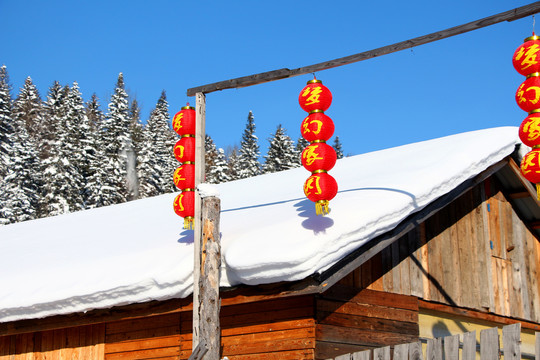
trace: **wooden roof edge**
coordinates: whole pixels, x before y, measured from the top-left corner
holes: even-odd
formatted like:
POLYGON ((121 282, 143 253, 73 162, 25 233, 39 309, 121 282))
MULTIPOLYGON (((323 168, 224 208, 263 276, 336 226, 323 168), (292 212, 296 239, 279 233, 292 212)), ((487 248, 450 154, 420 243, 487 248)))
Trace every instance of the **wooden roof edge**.
POLYGON ((483 181, 497 172, 508 164, 509 157, 508 157, 492 165, 485 170, 474 177, 465 181, 451 191, 435 200, 421 209, 411 214, 401 222, 392 230, 371 240, 339 261, 326 271, 312 277, 318 282, 318 286, 311 285, 310 290, 321 293, 335 284, 340 280, 367 261, 372 257, 407 233, 453 201, 483 181))
MULTIPOLYGON (((512 157, 508 157, 508 164, 510 168, 516 177, 521 183, 525 189, 525 191, 536 203, 540 208, 540 202, 537 198, 537 192, 532 183, 523 176, 521 172, 520 167, 516 162, 516 160, 512 157)), ((519 192, 515 194, 523 193, 524 192, 519 192)), ((519 197, 524 197, 523 195, 519 197)), ((515 196, 516 198, 519 196, 515 196)))

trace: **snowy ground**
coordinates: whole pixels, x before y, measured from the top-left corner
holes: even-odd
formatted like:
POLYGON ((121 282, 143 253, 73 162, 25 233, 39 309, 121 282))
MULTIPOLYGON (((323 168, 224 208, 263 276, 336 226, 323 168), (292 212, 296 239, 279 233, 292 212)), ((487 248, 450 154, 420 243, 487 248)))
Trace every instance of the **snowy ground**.
MULTIPOLYGON (((216 185, 222 202, 221 224, 223 264, 222 285, 253 284, 298 280, 328 268, 341 258, 371 239, 390 230, 406 217, 511 153, 517 142, 517 128, 505 127, 466 133, 341 159, 330 172, 338 181, 339 193, 330 203, 331 213, 327 217, 316 216, 314 204, 304 197, 302 186, 309 173, 302 168, 216 185)), ((175 193, 123 204, 0 227, 0 322, 79 312, 139 302, 189 296, 192 290, 193 233, 182 229, 183 220, 174 214, 172 205, 175 193)))

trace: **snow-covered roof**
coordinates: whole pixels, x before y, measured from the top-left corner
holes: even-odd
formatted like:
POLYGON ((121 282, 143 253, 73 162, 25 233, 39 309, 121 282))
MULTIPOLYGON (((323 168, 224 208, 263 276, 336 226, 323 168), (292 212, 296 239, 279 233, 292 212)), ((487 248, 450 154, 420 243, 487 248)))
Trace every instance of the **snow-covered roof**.
MULTIPOLYGON (((339 193, 330 203, 331 213, 326 217, 316 216, 314 204, 303 196, 303 183, 310 173, 301 168, 215 185, 220 194, 222 208, 220 225, 223 260, 222 285, 257 284, 299 280, 327 269, 348 254, 379 235, 391 230, 406 217, 512 153, 518 140, 516 127, 504 127, 465 133, 341 159, 330 172, 338 181, 339 193)), ((0 322, 72 313, 133 303, 189 296, 192 292, 193 232, 182 229, 183 221, 171 210, 175 193, 122 204, 0 227, 0 322)))

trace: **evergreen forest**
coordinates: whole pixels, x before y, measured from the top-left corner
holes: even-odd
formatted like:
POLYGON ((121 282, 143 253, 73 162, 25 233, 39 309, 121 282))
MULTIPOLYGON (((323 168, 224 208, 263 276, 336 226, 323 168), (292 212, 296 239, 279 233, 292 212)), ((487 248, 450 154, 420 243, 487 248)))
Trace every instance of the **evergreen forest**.
MULTIPOLYGON (((136 99, 131 99, 125 89, 123 73, 119 75, 108 105, 104 109, 95 93, 85 102, 77 84, 63 85, 55 81, 49 88, 45 98, 41 97, 32 79, 28 77, 16 96, 13 95, 6 65, 0 68, 0 225, 7 224, 115 204, 177 191, 172 179, 174 170, 180 165, 173 155, 173 147, 179 138, 171 127, 171 116, 165 90, 161 93, 148 118, 143 123, 136 99)), ((206 161, 206 182, 215 184, 293 168, 301 166, 300 156, 303 149, 309 143, 301 137, 295 142, 286 134, 286 129, 279 125, 269 139, 267 154, 261 157, 253 114, 250 110, 239 145, 226 152, 217 146, 208 134, 205 139, 206 161)), ((342 145, 336 136, 332 145, 339 158, 343 157, 342 145)))

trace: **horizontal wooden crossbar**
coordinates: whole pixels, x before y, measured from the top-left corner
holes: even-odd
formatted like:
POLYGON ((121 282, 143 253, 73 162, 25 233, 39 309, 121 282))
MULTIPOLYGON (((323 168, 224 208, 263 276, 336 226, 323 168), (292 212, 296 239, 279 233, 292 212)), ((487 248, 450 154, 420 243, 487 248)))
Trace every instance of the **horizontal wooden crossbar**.
POLYGON ((291 70, 286 68, 251 75, 218 82, 187 89, 187 96, 193 96, 197 93, 208 93, 228 89, 245 87, 291 77, 308 74, 337 67, 354 63, 403 50, 443 39, 475 30, 505 21, 514 21, 540 12, 540 1, 471 22, 444 30, 411 39, 364 52, 336 59, 291 70))

